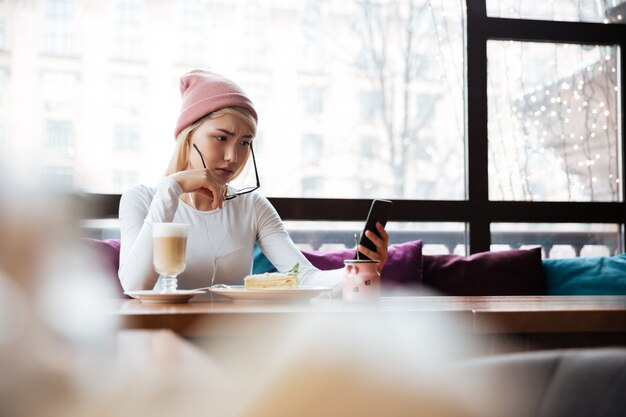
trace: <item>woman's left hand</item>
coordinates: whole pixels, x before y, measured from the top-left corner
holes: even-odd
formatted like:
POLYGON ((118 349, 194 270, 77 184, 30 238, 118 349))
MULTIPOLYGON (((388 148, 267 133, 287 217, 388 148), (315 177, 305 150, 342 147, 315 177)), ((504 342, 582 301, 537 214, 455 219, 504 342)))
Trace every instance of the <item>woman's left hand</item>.
POLYGON ((376 228, 380 237, 368 229, 365 233, 366 237, 368 237, 376 247, 376 252, 368 249, 362 245, 358 245, 358 251, 373 260, 379 260, 379 263, 377 267, 379 272, 383 269, 385 263, 388 257, 388 244, 389 238, 387 232, 381 224, 377 222, 376 224, 376 228))

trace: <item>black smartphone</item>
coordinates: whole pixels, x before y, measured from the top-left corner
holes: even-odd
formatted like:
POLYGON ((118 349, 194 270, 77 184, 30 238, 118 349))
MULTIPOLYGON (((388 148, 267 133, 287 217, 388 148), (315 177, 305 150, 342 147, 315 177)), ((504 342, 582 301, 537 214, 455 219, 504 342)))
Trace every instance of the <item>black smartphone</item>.
MULTIPOLYGON (((380 199, 376 199, 372 201, 363 232, 362 232, 358 243, 373 251, 376 251, 376 247, 369 238, 365 236, 365 231, 370 230, 378 236, 380 236, 376 228, 376 224, 377 222, 384 226, 385 226, 389 217, 393 203, 392 201, 380 199)), ((371 258, 361 253, 358 253, 359 259, 368 260, 371 258)), ((355 260, 356 258, 356 252, 355 254, 355 260)))

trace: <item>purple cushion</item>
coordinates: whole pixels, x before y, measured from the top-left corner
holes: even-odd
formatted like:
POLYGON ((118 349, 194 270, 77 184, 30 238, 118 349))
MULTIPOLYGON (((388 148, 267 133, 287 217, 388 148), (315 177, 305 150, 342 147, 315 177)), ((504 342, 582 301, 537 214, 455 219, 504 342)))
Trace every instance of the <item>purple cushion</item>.
MULTIPOLYGON (((423 242, 420 240, 396 244, 388 246, 388 258, 381 273, 381 280, 383 293, 387 292, 398 287, 417 287, 421 286, 422 278, 422 250, 423 242)), ((354 259, 355 252, 352 248, 343 250, 328 252, 316 252, 302 251, 305 257, 316 267, 321 270, 327 270, 336 269, 344 267, 344 259, 354 259)))
POLYGON ((84 238, 82 240, 89 249, 93 250, 102 261, 107 275, 110 279, 113 286, 117 291, 118 295, 125 297, 128 297, 123 294, 123 289, 119 280, 118 276, 120 249, 120 241, 116 239, 101 240, 84 238))
POLYGON ((423 284, 446 295, 464 296, 479 295, 547 295, 547 285, 542 263, 540 247, 527 250, 513 250, 497 252, 484 252, 465 257, 456 255, 423 255, 423 284))

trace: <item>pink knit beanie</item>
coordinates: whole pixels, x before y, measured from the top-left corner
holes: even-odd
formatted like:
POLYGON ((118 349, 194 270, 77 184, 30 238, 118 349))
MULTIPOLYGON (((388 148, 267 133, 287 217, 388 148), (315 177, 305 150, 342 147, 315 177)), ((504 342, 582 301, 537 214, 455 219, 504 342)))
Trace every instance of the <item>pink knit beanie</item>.
POLYGON ((257 114, 251 101, 240 87, 232 81, 220 75, 208 71, 198 70, 194 70, 182 75, 180 82, 180 88, 182 99, 181 111, 176 125, 175 134, 175 138, 186 127, 210 113, 226 107, 240 107, 249 111, 256 120, 258 120, 257 114))

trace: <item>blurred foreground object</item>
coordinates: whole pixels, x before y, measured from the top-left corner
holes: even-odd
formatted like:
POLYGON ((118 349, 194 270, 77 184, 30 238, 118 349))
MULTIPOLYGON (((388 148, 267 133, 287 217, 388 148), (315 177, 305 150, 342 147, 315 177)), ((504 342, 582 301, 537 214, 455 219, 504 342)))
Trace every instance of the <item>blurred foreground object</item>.
MULTIPOLYGON (((373 312, 369 314, 293 321, 257 329, 253 343, 237 345, 223 344, 229 351, 213 350, 220 358, 220 363, 237 382, 240 400, 232 415, 242 417, 324 416, 328 417, 411 416, 434 416, 528 417, 587 416, 618 417, 626 414, 626 349, 556 350, 470 358, 477 350, 466 345, 454 322, 431 317, 425 320, 408 319, 400 314, 378 315, 373 312)), ((250 334, 255 332, 254 323, 249 322, 250 334)))
POLYGON ((97 377, 107 381, 106 372, 107 361, 102 359, 108 355, 110 346, 107 342, 117 327, 115 318, 101 315, 102 303, 114 293, 105 278, 99 261, 95 256, 79 247, 76 208, 71 199, 64 195, 11 175, 0 167, 0 415, 22 416, 54 415, 57 411, 80 399, 83 387, 87 390, 94 386, 92 378, 97 377))
POLYGON ((463 393, 464 386, 457 380, 449 378, 447 371, 451 365, 468 357, 469 350, 463 343, 455 323, 437 315, 427 315, 422 319, 408 318, 400 313, 379 314, 373 306, 359 308, 359 314, 337 314, 321 312, 316 315, 303 315, 271 323, 261 318, 242 323, 244 336, 237 345, 212 342, 210 348, 228 374, 237 382, 240 400, 233 411, 233 416, 242 417, 324 416, 328 417, 419 416, 451 417, 477 416, 478 404, 463 393))

